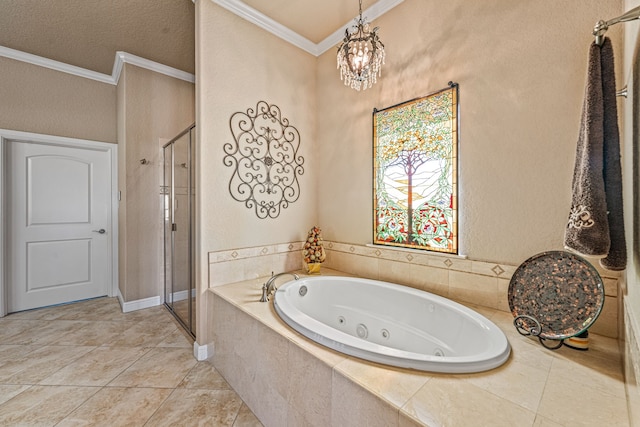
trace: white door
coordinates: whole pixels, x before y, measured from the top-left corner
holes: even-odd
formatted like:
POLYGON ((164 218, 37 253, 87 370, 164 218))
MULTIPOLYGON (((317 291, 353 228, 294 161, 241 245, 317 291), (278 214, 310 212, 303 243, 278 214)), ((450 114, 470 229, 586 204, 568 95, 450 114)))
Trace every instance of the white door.
POLYGON ((8 312, 13 312, 100 296, 108 295, 111 282, 111 246, 110 242, 111 208, 111 172, 110 155, 107 151, 72 146, 52 145, 18 141, 7 141, 8 195, 8 223, 7 236, 9 241, 8 266, 8 312))

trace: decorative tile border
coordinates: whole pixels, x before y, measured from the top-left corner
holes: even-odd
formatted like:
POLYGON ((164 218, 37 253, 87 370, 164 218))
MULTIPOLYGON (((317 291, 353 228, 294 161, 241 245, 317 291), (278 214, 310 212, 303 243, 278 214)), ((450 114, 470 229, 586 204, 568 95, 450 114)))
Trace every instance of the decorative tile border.
MULTIPOLYGON (((389 281, 424 290, 456 300, 480 305, 509 312, 507 296, 510 279, 518 267, 513 265, 472 260, 465 257, 370 245, 362 245, 324 240, 327 256, 326 267, 365 278, 389 281)), ((304 242, 298 241, 270 245, 230 249, 208 253, 209 271, 208 288, 267 276, 274 272, 298 270, 303 268, 301 252, 304 242)), ((613 337, 618 337, 618 304, 614 299, 594 327, 594 332, 613 337)), ((603 279, 607 298, 617 298, 618 274, 598 269, 603 279)))
POLYGON ((240 248, 212 252, 208 253, 209 267, 208 287, 214 287, 226 284, 267 276, 273 272, 296 270, 302 268, 302 250, 303 242, 291 242, 280 244, 240 248))
MULTIPOLYGON (((469 259, 465 256, 444 254, 432 252, 430 253, 417 250, 386 247, 368 244, 360 245, 330 241, 325 241, 325 248, 333 251, 394 261, 471 273, 486 276, 510 279, 518 267, 514 265, 491 262, 478 261, 469 259)), ((606 295, 617 296, 616 286, 620 273, 603 270, 594 265, 605 282, 605 288, 612 288, 606 295)))
MULTIPOLYGON (((331 252, 351 254, 379 260, 385 260, 454 271, 476 274, 477 275, 509 280, 516 270, 517 266, 499 263, 478 261, 469 259, 463 256, 434 253, 425 253, 421 251, 386 247, 368 244, 362 245, 332 241, 324 241, 328 256, 327 264, 331 266, 331 252)), ((302 251, 304 241, 296 241, 269 245, 232 249, 208 253, 209 265, 220 263, 284 254, 293 252, 302 251)), ((603 270, 596 266, 604 282, 607 297, 617 297, 619 273, 603 270)))
POLYGON ((208 255, 209 264, 212 264, 231 261, 264 256, 281 254, 289 252, 302 251, 303 243, 305 242, 300 241, 298 242, 292 242, 261 246, 241 248, 219 251, 209 252, 208 255))
POLYGON ((517 267, 508 265, 469 260, 463 256, 442 254, 438 253, 428 253, 415 250, 392 248, 370 245, 359 245, 329 241, 325 241, 325 247, 331 251, 349 253, 356 255, 412 264, 478 274, 480 275, 494 277, 510 277, 515 271, 517 267))

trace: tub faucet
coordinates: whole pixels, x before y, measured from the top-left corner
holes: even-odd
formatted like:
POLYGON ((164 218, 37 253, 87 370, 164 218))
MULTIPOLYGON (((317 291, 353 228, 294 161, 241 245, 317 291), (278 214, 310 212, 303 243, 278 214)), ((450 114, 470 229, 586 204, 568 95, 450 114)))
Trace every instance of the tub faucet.
POLYGON ((263 284, 262 289, 262 296, 260 300, 261 302, 265 302, 269 301, 269 297, 276 289, 274 284, 275 280, 279 277, 287 274, 292 275, 295 280, 299 280, 299 276, 295 273, 285 272, 274 275, 272 271, 272 276, 263 284))

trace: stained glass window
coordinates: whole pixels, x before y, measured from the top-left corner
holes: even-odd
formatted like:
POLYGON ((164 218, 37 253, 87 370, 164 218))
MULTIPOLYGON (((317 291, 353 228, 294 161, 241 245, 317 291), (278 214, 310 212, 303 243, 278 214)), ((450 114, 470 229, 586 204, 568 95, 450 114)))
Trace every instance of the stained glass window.
POLYGON ((458 139, 457 118, 458 85, 452 83, 448 88, 428 96, 407 102, 381 110, 373 110, 374 137, 374 244, 380 244, 450 253, 457 253, 457 143, 458 139))

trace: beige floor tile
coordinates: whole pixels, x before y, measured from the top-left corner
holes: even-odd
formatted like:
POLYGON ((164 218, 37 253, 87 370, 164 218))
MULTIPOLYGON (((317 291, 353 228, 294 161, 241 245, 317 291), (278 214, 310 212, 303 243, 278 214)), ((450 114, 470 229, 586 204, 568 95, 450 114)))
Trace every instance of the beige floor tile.
POLYGON ((116 298, 99 298, 94 300, 16 313, 0 319, 0 426, 74 426, 79 425, 142 426, 167 399, 177 386, 179 390, 150 425, 233 425, 240 427, 262 426, 254 414, 242 403, 240 398, 209 362, 197 362, 192 353, 193 342, 163 306, 123 314, 116 298), (189 409, 204 408, 194 412, 189 409))
POLYGON ((29 331, 40 327, 43 323, 37 320, 24 319, 14 319, 14 315, 10 315, 0 319, 0 341, 3 345, 16 344, 27 344, 25 343, 18 342, 23 333, 29 333, 29 331))
POLYGON ((399 414, 398 427, 423 427, 423 424, 409 416, 405 413, 401 411, 400 412, 399 414))
POLYGON ((428 426, 473 427, 477 426, 482 427, 489 426, 496 427, 531 426, 535 418, 535 413, 474 385, 461 378, 450 376, 430 379, 402 409, 409 416, 420 421, 428 426), (495 408, 495 411, 487 411, 486 408, 495 408))
POLYGON ((17 345, 0 345, 0 367, 5 363, 16 359, 21 358, 27 354, 41 347, 38 346, 17 345))
POLYGON ((53 320, 61 315, 60 306, 54 306, 50 307, 11 313, 0 321, 0 325, 2 321, 26 320, 53 320))
POLYGON ((116 298, 107 298, 105 297, 81 302, 67 306, 65 310, 56 319, 63 320, 105 321, 126 320, 126 314, 122 312, 121 308, 116 298))
POLYGON ((189 348, 193 348, 193 340, 185 331, 180 328, 176 328, 173 332, 157 345, 159 347, 174 347, 189 348))
POLYGON ((174 322, 173 317, 169 312, 166 307, 162 305, 142 310, 133 311, 128 313, 124 313, 124 316, 129 320, 138 321, 136 322, 148 321, 153 322, 172 323, 174 322))
POLYGON ((263 425, 251 411, 244 402, 241 407, 233 424, 233 427, 262 427, 263 425))
POLYGON ((538 410, 538 414, 550 420, 565 426, 614 426, 623 427, 629 425, 626 402, 624 398, 614 396, 608 393, 599 391, 596 384, 589 387, 582 382, 575 381, 565 378, 556 378, 551 375, 546 387, 538 410))
POLYGON ((533 427, 566 427, 564 426, 546 418, 540 415, 538 415, 535 420, 533 427))
POLYGON ((197 362, 193 356, 190 349, 174 348, 153 348, 147 353, 123 372, 108 385, 110 386, 133 387, 160 387, 175 388, 184 379, 197 362))
POLYGON ((73 427, 80 426, 103 427, 114 427, 143 426, 146 422, 167 398, 171 393, 172 389, 152 388, 116 388, 106 387, 99 391, 72 413, 61 421, 56 427, 73 427))
POLYGON ((103 316, 99 319, 90 317, 103 310, 114 308, 119 312, 121 311, 117 298, 100 297, 100 298, 91 299, 72 303, 53 306, 19 312, 10 314, 7 318, 14 319, 47 320, 105 320, 103 316))
POLYGON ((94 386, 103 386, 109 383, 146 353, 150 350, 148 348, 130 347, 98 347, 40 382, 44 385, 71 385, 94 386))
POLYGON ((224 426, 233 426, 243 401, 232 390, 206 390, 176 389, 149 420, 147 424, 154 427, 175 426, 195 426, 199 425, 224 426))
POLYGON ((171 321, 167 321, 167 317, 162 319, 154 321, 150 320, 137 321, 133 320, 134 325, 124 331, 109 344, 113 346, 151 347, 155 347, 163 341, 170 335, 178 329, 171 321))
POLYGON ((57 387, 39 386, 32 386, 0 406, 0 426, 54 426, 75 409, 100 389, 95 387, 83 387, 61 386, 57 387))
POLYGON ((99 298, 62 305, 48 307, 14 313, 9 315, 4 319, 11 320, 71 320, 92 321, 125 320, 127 315, 121 311, 117 298, 102 297, 99 298))
POLYGON ((45 346, 21 356, 6 361, 0 365, 0 383, 13 384, 36 384, 96 348, 95 347, 69 346, 45 346))
POLYGON ((0 385, 0 405, 16 396, 30 387, 29 385, 0 385))
POLYGON ((103 321, 99 322, 90 322, 74 333, 70 333, 65 335, 55 343, 59 345, 78 346, 95 346, 110 345, 117 340, 119 336, 123 334, 128 329, 134 326, 135 322, 123 321, 103 321))
MULTIPOLYGON (((56 342, 65 335, 69 333, 78 333, 76 332, 88 323, 84 321, 60 320, 54 321, 36 321, 37 325, 28 329, 24 330, 19 334, 14 335, 1 341, 4 344, 15 344, 28 345, 32 344, 39 345, 45 345, 56 342)), ((30 323, 35 321, 28 321, 30 323)))
POLYGON ((230 390, 231 388, 225 379, 222 377, 211 363, 207 361, 203 361, 197 363, 180 383, 177 388, 199 389, 218 390, 230 390))

